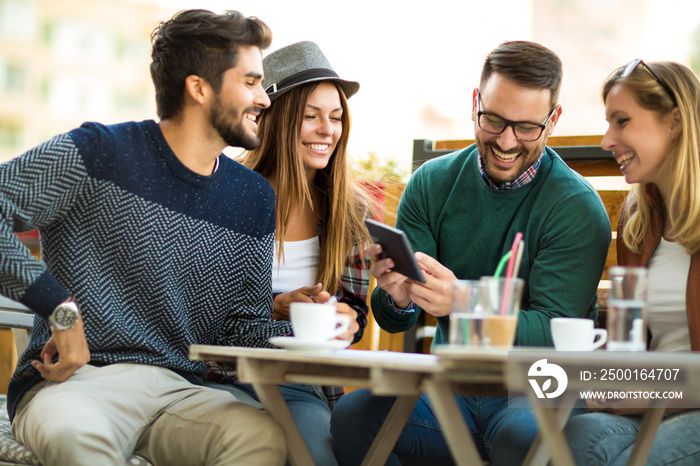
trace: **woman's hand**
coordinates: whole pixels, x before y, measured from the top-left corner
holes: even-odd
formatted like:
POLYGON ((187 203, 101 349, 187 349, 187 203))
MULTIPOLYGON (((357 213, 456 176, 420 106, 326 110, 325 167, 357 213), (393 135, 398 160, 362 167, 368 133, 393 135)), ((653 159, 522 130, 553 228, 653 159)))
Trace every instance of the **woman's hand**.
MULTIPOLYGON (((335 338, 337 339, 350 341, 354 340, 354 336, 360 329, 359 325, 357 321, 358 313, 352 307, 345 303, 340 303, 333 301, 337 314, 343 314, 348 316, 350 320, 349 326, 346 332, 335 338)), ((328 303, 331 298, 331 294, 323 290, 317 297, 316 302, 321 303, 328 303)))
POLYGON ((357 321, 358 313, 351 307, 345 303, 335 303, 337 314, 343 314, 348 316, 350 320, 350 324, 347 331, 336 338, 342 340, 353 341, 355 335, 360 329, 359 325, 357 321))
POLYGON ((307 302, 311 303, 315 302, 316 298, 322 290, 322 284, 320 283, 313 286, 303 287, 288 293, 282 293, 275 296, 273 304, 273 319, 278 320, 290 320, 290 304, 293 302, 307 302))

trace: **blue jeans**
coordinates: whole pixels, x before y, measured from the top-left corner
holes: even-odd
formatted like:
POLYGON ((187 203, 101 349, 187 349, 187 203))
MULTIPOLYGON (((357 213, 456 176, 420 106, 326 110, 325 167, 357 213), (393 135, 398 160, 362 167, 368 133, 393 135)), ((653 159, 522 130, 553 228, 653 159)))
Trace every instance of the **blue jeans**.
MULTIPOLYGON (((625 465, 630 457, 642 420, 642 416, 621 416, 605 413, 593 413, 569 419, 564 431, 570 446, 577 465, 625 465)), ((691 411, 670 414, 666 416, 659 427, 646 464, 651 465, 700 465, 700 411, 691 411)))
MULTIPOLYGON (((479 397, 457 396, 456 400, 482 458, 494 465, 518 465, 522 463, 538 431, 536 420, 525 397, 511 399, 510 406, 506 397, 479 397)), ((331 432, 336 456, 341 465, 360 465, 391 408, 395 398, 374 396, 367 390, 356 390, 343 396, 333 410, 331 421, 331 432)), ((433 409, 426 395, 422 395, 401 434, 388 460, 388 465, 448 465, 454 462, 433 409)), ((572 415, 585 412, 585 408, 576 408, 572 415)))
MULTIPOLYGON (((330 432, 330 424, 331 412, 320 386, 312 385, 288 384, 279 386, 280 391, 291 413, 316 465, 321 466, 334 466, 338 464, 333 451, 330 432)), ((239 383, 232 385, 218 383, 205 379, 205 385, 210 387, 228 391, 241 401, 258 407, 262 407, 252 385, 239 383)))

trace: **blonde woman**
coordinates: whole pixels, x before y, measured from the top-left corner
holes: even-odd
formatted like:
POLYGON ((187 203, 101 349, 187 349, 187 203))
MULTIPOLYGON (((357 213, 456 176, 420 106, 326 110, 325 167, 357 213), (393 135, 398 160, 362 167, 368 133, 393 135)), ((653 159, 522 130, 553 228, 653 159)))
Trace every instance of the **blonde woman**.
MULTIPOLYGON (((316 44, 302 41, 279 50, 264 58, 265 86, 272 104, 258 119, 259 147, 243 155, 239 162, 266 177, 276 193, 276 245, 273 264, 272 288, 274 297, 274 318, 288 321, 290 304, 294 302, 325 302, 331 295, 337 297, 336 312, 349 315, 352 323, 347 333, 338 338, 354 342, 360 339, 367 320, 368 307, 366 301, 369 285, 369 262, 365 260, 363 250, 371 241, 363 220, 373 204, 353 181, 348 169, 347 146, 351 123, 347 99, 359 90, 359 83, 340 79, 316 44)), ((342 393, 342 387, 323 387, 288 384, 280 388, 316 464, 331 465, 336 463, 329 430, 331 409, 342 393)), ((256 397, 251 387, 231 379, 220 363, 211 367, 210 378, 225 384, 230 391, 256 397)))
MULTIPOLYGON (((649 271, 648 312, 651 351, 700 351, 700 82, 695 74, 685 66, 670 62, 645 63, 638 59, 612 73, 602 88, 609 128, 602 142, 603 149, 612 151, 627 182, 635 185, 625 202, 618 229, 623 235, 617 243, 618 260, 621 265, 647 266, 649 271)), ((577 464, 627 464, 638 431, 643 411, 628 408, 624 411, 598 412, 569 419, 566 430, 577 464)), ((667 412, 655 439, 647 464, 695 465, 700 463, 700 412, 667 412)))

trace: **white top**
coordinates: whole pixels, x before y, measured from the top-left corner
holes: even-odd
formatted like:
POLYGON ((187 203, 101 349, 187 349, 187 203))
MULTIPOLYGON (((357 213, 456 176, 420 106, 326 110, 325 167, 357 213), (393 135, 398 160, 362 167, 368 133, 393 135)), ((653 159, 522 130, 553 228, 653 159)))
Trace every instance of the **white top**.
POLYGON ((649 263, 648 306, 648 320, 652 338, 650 349, 662 351, 691 351, 686 306, 686 291, 690 262, 690 257, 682 246, 662 238, 649 263))
POLYGON ((279 242, 276 242, 273 255, 272 278, 272 289, 273 293, 285 293, 293 291, 304 286, 312 286, 316 284, 317 271, 320 252, 320 238, 317 236, 306 240, 298 241, 285 241, 284 246, 284 259, 278 263, 278 258, 277 253, 279 246, 279 242))

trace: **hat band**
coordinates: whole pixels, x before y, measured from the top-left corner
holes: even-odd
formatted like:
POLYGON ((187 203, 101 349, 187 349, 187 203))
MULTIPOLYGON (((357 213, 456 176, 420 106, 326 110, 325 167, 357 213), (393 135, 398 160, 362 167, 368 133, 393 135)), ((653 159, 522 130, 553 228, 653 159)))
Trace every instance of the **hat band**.
POLYGON ((319 69, 309 69, 284 79, 278 83, 273 83, 265 89, 266 93, 273 94, 286 88, 321 78, 339 78, 339 76, 332 70, 321 68, 319 69))

